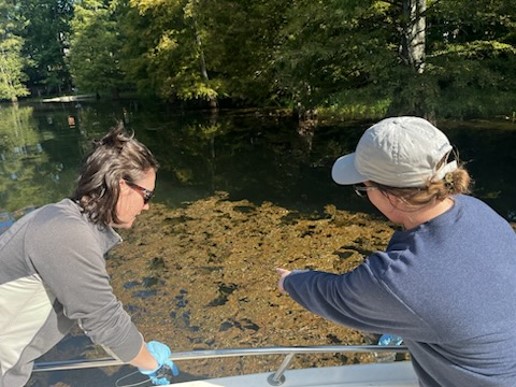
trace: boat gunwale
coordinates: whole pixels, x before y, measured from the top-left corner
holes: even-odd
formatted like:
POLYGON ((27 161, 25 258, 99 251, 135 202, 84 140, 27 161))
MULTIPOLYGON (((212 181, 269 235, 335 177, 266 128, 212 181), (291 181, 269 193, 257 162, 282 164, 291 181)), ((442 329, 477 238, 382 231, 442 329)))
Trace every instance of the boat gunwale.
MULTIPOLYGON (((192 360, 198 360, 214 358, 242 357, 251 356, 266 356, 281 355, 290 356, 311 354, 330 353, 369 352, 390 352, 401 353, 409 351, 406 346, 352 345, 332 345, 328 346, 292 346, 284 347, 280 346, 272 347, 248 348, 235 348, 204 350, 197 350, 172 353, 169 359, 173 361, 192 360)), ((128 365, 129 363, 119 360, 111 358, 100 358, 96 359, 79 359, 59 361, 37 362, 34 366, 33 372, 38 372, 61 371, 93 368, 115 366, 128 365)))

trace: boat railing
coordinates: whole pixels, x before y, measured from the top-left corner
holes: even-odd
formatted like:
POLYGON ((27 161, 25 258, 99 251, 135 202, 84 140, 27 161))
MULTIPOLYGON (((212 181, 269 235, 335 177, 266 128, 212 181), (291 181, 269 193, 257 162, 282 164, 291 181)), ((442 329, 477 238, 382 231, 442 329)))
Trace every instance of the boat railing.
MULTIPOLYGON (((295 357, 299 355, 336 353, 365 352, 379 353, 382 352, 407 352, 407 348, 403 346, 351 345, 333 345, 329 346, 305 346, 283 347, 242 348, 226 349, 200 350, 173 353, 170 358, 172 361, 197 360, 216 358, 259 356, 282 355, 285 357, 277 370, 268 377, 268 383, 272 386, 279 386, 284 383, 285 379, 284 374, 295 357)), ((63 361, 37 362, 34 367, 34 372, 75 370, 79 369, 94 368, 113 366, 120 366, 127 363, 111 358, 101 358, 99 359, 82 359, 63 361)))

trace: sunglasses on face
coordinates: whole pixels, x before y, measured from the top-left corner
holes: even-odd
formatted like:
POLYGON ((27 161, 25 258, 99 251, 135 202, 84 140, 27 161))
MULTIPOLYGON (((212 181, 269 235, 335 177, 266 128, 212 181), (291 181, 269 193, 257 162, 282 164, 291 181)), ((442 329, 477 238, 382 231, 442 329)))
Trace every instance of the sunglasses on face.
POLYGON ((353 186, 355 192, 359 197, 363 197, 362 198, 367 196, 367 191, 378 189, 378 187, 374 186, 368 186, 364 184, 359 184, 353 186))
POLYGON ((141 194, 143 199, 144 204, 148 204, 148 203, 152 198, 154 195, 154 191, 149 190, 138 185, 127 181, 125 181, 128 186, 141 194))

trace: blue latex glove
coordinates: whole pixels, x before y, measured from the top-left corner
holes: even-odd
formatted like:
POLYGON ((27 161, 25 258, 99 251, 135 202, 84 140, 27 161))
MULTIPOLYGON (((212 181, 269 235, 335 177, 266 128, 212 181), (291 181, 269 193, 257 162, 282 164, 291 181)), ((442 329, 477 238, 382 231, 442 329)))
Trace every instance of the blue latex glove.
POLYGON ((166 377, 168 369, 171 371, 173 376, 178 376, 179 372, 178 367, 170 360, 171 352, 170 348, 166 345, 162 343, 156 341, 152 341, 146 344, 147 349, 156 360, 158 364, 157 368, 153 370, 144 370, 139 368, 139 371, 143 374, 148 376, 151 381, 154 385, 165 385, 170 383, 169 379, 166 377))
POLYGON ((401 345, 403 342, 403 338, 399 336, 390 334, 383 334, 379 339, 378 341, 378 345, 386 346, 390 346, 401 345))

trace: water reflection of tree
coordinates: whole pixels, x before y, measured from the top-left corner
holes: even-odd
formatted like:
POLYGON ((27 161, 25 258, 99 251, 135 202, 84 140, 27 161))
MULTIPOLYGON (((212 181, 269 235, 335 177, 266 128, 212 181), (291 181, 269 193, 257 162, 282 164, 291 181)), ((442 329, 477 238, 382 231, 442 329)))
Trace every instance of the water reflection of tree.
POLYGON ((280 199, 289 195, 298 182, 304 178, 304 171, 311 165, 312 135, 309 142, 296 129, 296 123, 288 120, 281 120, 274 117, 262 117, 252 114, 220 117, 214 116, 206 118, 198 117, 188 118, 182 117, 157 131, 145 140, 158 157, 164 173, 169 173, 179 185, 203 187, 208 190, 224 190, 238 197, 244 195, 248 198, 258 200, 265 199, 271 192, 280 199))
POLYGON ((0 144, 0 207, 13 211, 31 205, 39 205, 45 202, 51 197, 52 191, 48 187, 48 179, 42 177, 42 171, 47 171, 48 158, 42 148, 40 134, 37 129, 37 124, 33 117, 33 107, 20 107, 16 105, 11 105, 0 108, 0 135, 2 140, 0 144))
MULTIPOLYGON (((224 190, 239 196, 246 194, 264 199, 272 192, 284 197, 289 195, 305 177, 305 171, 313 165, 312 152, 315 127, 308 132, 298 128, 298 122, 271 114, 252 112, 229 112, 223 115, 176 112, 170 114, 150 110, 132 114, 127 128, 135 131, 137 137, 155 153, 161 165, 159 183, 160 190, 169 183, 189 194, 194 194, 193 190, 207 192, 218 190, 224 190)), ((108 115, 83 108, 78 114, 78 129, 87 137, 91 138, 89 129, 98 127, 102 119, 106 120, 108 115)), ((327 152, 316 149, 323 159, 328 157, 327 152)), ((316 160, 315 164, 319 165, 322 160, 316 160)))
POLYGON ((495 208, 502 216, 513 221, 516 221, 516 209, 514 205, 514 199, 516 195, 516 186, 514 182, 514 171, 516 163, 516 153, 514 149, 516 142, 516 133, 513 126, 483 122, 478 124, 470 123, 459 125, 455 124, 454 128, 446 128, 446 133, 460 152, 460 160, 466 163, 466 167, 473 177, 474 181, 473 195, 479 197, 495 208))
POLYGON ((181 121, 176 121, 169 123, 161 130, 157 131, 155 136, 147 140, 148 145, 158 157, 162 170, 171 175, 180 185, 212 185, 214 175, 216 171, 216 159, 221 156, 217 152, 216 141, 231 129, 228 122, 218 122, 214 120, 203 121, 205 120, 187 119, 187 122, 181 121))

